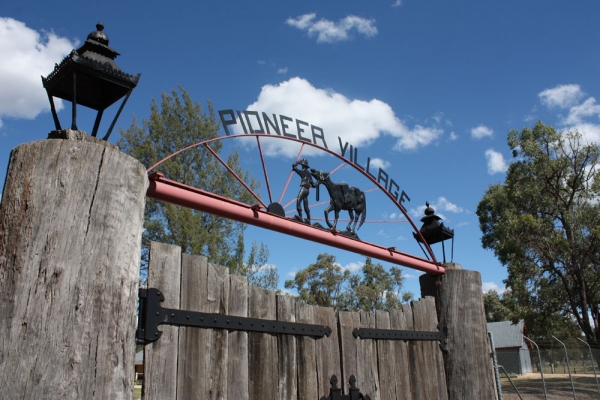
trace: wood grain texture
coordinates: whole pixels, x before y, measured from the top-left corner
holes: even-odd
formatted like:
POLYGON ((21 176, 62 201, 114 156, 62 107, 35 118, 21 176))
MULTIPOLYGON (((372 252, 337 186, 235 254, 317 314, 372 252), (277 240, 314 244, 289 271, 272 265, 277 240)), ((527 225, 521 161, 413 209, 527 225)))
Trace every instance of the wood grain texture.
MULTIPOLYGON (((375 340, 369 339, 357 339, 357 357, 359 361, 358 366, 357 385, 363 395, 369 395, 372 400, 380 400, 380 392, 377 361, 377 350, 375 340)), ((376 328, 375 312, 360 311, 360 328, 376 328)))
MULTIPOLYGON (((160 339, 144 347, 144 375, 143 400, 176 399, 177 387, 177 379, 179 328, 174 326, 162 325, 158 327, 162 334, 160 339)), ((148 270, 148 287, 159 289, 166 298, 161 307, 180 309, 181 247, 156 242, 152 242, 150 246, 150 256, 148 270)))
POLYGON ((342 375, 340 361, 340 353, 338 333, 336 328, 337 322, 334 309, 325 307, 315 307, 314 312, 315 320, 315 324, 329 326, 333 331, 329 337, 325 336, 316 340, 316 345, 318 389, 319 396, 328 396, 331 386, 330 381, 333 374, 339 379, 342 375))
MULTIPOLYGON (((228 398, 232 399, 247 400, 249 396, 248 339, 248 332, 240 331, 231 331, 228 336, 228 398)), ((244 317, 248 317, 248 287, 247 278, 235 275, 230 275, 229 306, 229 315, 244 317)))
MULTIPOLYGON (((272 334, 253 332, 249 332, 249 382, 250 400, 276 399, 278 391, 278 369, 277 336, 272 334)), ((272 320, 276 320, 276 300, 274 292, 254 286, 249 286, 249 317, 272 320)))
POLYGON ((0 380, 5 398, 123 399, 131 397, 133 388, 134 342, 141 233, 147 180, 144 168, 138 161, 118 151, 98 144, 65 140, 44 140, 19 145, 11 153, 0 209, 0 380))
MULTIPOLYGON (((278 347, 279 380, 278 391, 278 399, 297 400, 297 373, 296 350, 296 337, 290 334, 286 335, 281 334, 277 335, 278 347)), ((279 295, 276 297, 277 305, 277 320, 281 321, 296 322, 295 307, 295 300, 292 296, 284 295, 279 295)))
MULTIPOLYGON (((318 393, 316 357, 316 339, 306 336, 299 336, 297 339, 297 354, 298 396, 299 399, 319 399, 323 395, 318 393)), ((296 303, 296 322, 314 324, 314 306, 308 305, 304 303, 296 303)))
MULTIPOLYGON (((225 398, 227 394, 227 354, 228 346, 227 331, 192 327, 180 327, 179 333, 178 383, 177 398, 182 399, 216 399, 225 398)), ((182 258, 181 291, 181 309, 185 310, 225 314, 228 308, 229 296, 229 276, 226 268, 209 264, 206 257, 184 254, 182 258)))
MULTIPOLYGON (((395 341, 387 340, 376 340, 377 352, 377 360, 379 372, 379 378, 380 396, 381 400, 396 400, 396 370, 397 364, 395 356, 395 341)), ((379 310, 375 312, 376 326, 379 329, 391 329, 390 320, 390 316, 388 312, 379 310)))
POLYGON ((446 371, 449 399, 453 400, 464 399, 495 399, 497 395, 495 388, 493 372, 493 366, 487 332, 480 273, 475 271, 453 269, 446 271, 445 275, 439 278, 437 299, 440 318, 440 325, 447 336, 447 352, 444 357, 446 371))
MULTIPOLYGON (((409 356, 409 345, 407 341, 393 341, 393 345, 395 358, 395 387, 396 395, 398 400, 412 400, 411 384, 412 386, 409 356)), ((413 315, 412 307, 408 304, 403 304, 402 309, 390 310, 390 325, 391 329, 400 330, 414 330, 413 315)))
MULTIPOLYGON (((356 328, 360 328, 360 314, 357 312, 349 312, 341 311, 338 316, 340 345, 342 356, 342 377, 338 379, 340 384, 339 386, 344 388, 346 394, 348 394, 348 383, 351 375, 353 375, 358 378, 359 374, 358 368, 359 364, 358 344, 361 339, 353 337, 353 330, 356 328)), ((361 390, 360 384, 357 384, 361 390)), ((364 391, 360 393, 366 394, 364 391)))

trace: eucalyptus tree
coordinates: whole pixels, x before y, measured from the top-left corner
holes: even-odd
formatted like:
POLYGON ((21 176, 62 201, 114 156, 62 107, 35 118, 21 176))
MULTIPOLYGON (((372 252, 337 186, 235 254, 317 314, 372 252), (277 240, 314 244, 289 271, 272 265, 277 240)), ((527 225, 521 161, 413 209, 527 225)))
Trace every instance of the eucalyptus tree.
MULTIPOLYGON (((148 198, 146 203, 144 229, 142 240, 143 254, 143 266, 147 266, 148 251, 151 240, 181 246, 182 252, 207 256, 211 263, 228 267, 232 272, 245 273, 260 270, 267 274, 277 272, 273 268, 265 269, 256 261, 266 262, 268 251, 264 245, 259 248, 252 248, 248 262, 244 264, 244 224, 225 218, 148 198)), ((150 118, 142 120, 141 127, 134 118, 130 127, 120 131, 119 147, 126 153, 138 159, 146 166, 151 166, 167 156, 189 145, 218 137, 219 123, 212 104, 208 101, 208 113, 204 112, 201 104, 193 100, 183 88, 179 87, 179 92, 174 89, 169 93, 162 93, 160 105, 154 98, 150 105, 150 118)), ((159 170, 167 178, 232 199, 248 203, 253 200, 252 195, 220 163, 212 154, 201 146, 183 152, 161 164, 159 170)), ((248 172, 242 170, 238 152, 232 152, 226 159, 226 164, 254 190, 258 189, 259 183, 248 172)), ((222 142, 214 141, 209 145, 218 155, 222 150, 222 142)))
POLYGON ((477 208, 484 248, 493 250, 500 262, 507 267, 508 277, 505 282, 517 306, 515 318, 535 315, 539 322, 560 316, 566 321, 575 321, 591 345, 600 346, 599 306, 600 302, 600 206, 599 149, 595 143, 587 143, 582 135, 576 132, 559 133, 551 126, 539 122, 531 129, 513 130, 508 133, 508 143, 513 153, 514 160, 509 167, 504 183, 489 186, 477 208))

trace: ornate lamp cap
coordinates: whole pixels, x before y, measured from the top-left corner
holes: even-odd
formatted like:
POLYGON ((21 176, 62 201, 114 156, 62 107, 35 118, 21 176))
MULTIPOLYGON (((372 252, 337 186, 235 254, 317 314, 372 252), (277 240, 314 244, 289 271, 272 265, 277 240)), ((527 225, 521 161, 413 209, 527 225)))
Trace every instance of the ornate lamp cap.
POLYGON ((92 40, 100 43, 106 46, 108 46, 109 42, 109 39, 107 35, 103 32, 104 28, 102 21, 101 21, 96 24, 96 31, 90 33, 87 38, 88 40, 92 40))

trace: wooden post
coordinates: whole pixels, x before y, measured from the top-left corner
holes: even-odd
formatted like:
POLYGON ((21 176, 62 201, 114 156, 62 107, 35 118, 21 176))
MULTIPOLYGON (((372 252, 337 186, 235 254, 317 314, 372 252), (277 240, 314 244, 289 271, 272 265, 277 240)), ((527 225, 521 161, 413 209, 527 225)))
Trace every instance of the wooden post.
POLYGON ((493 374, 493 366, 487 332, 487 327, 483 302, 482 286, 480 273, 476 271, 462 270, 460 264, 452 263, 445 265, 447 271, 443 276, 421 275, 420 280, 422 297, 429 296, 435 296, 440 330, 445 333, 447 342, 447 350, 444 354, 444 358, 448 395, 448 400, 464 400, 497 399, 493 374))
POLYGON ((50 139, 20 145, 12 151, 0 207, 0 377, 2 398, 45 399, 130 399, 133 395, 136 312, 141 237, 147 180, 145 170, 140 162, 118 151, 113 145, 80 134, 78 140, 50 139))

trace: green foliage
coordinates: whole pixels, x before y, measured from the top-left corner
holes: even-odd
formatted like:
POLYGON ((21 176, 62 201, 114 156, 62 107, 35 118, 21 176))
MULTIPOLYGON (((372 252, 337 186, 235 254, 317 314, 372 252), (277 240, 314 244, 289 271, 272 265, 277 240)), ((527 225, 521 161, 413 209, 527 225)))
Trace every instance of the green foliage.
POLYGON ((412 300, 412 293, 401 291, 404 280, 401 269, 393 267, 387 272, 381 264, 376 264, 372 262, 371 258, 367 258, 364 265, 361 269, 361 275, 353 275, 348 271, 343 271, 340 265, 336 263, 335 256, 327 254, 319 254, 316 264, 311 264, 307 268, 296 273, 295 278, 285 282, 285 288, 294 289, 298 292, 298 299, 309 304, 329 307, 333 307, 337 310, 368 311, 397 308, 404 302, 412 300))
POLYGON ((400 293, 404 280, 401 269, 395 267, 391 267, 389 272, 385 270, 381 264, 372 262, 371 258, 367 257, 364 265, 361 269, 362 277, 357 275, 351 276, 349 280, 350 286, 350 297, 353 301, 348 305, 350 309, 370 311, 399 308, 402 303, 398 296, 400 293))
POLYGON ((487 322, 497 322, 504 321, 513 320, 515 314, 510 307, 513 304, 507 304, 508 302, 501 298, 499 294, 495 291, 491 290, 483 296, 484 300, 484 304, 487 322))
POLYGON ((307 268, 296 273, 294 280, 286 280, 285 287, 289 289, 295 289, 298 293, 298 299, 303 302, 313 305, 328 307, 333 307, 337 310, 344 309, 347 301, 345 297, 344 288, 346 282, 350 274, 349 271, 343 271, 339 264, 335 262, 335 256, 327 254, 320 254, 317 258, 317 262, 308 266, 307 268))
POLYGON ((505 183, 490 186, 477 208, 484 248, 491 249, 508 271, 508 278, 505 282, 510 291, 511 319, 525 318, 528 329, 553 334, 550 330, 572 330, 573 320, 590 341, 600 340, 600 328, 598 324, 600 297, 600 219, 599 191, 600 183, 598 165, 600 153, 597 145, 584 143, 580 134, 571 132, 562 134, 550 126, 539 122, 532 128, 508 132, 508 143, 515 158, 508 171, 505 183))
MULTIPOLYGON (((207 256, 210 262, 227 267, 233 272, 246 272, 254 277, 261 268, 267 263, 268 251, 264 245, 250 252, 251 260, 243 265, 244 248, 243 243, 244 225, 232 220, 167 203, 147 198, 142 242, 143 252, 143 267, 147 266, 148 249, 151 240, 181 246, 182 252, 207 256)), ((162 93, 160 106, 154 98, 151 103, 151 112, 149 120, 143 119, 141 127, 134 118, 128 130, 121 130, 118 144, 122 151, 138 159, 146 166, 151 166, 171 154, 192 144, 218 137, 219 123, 211 103, 208 103, 208 113, 204 113, 201 104, 194 101, 183 88, 179 87, 180 94, 174 89, 169 93, 162 93)), ((167 178, 229 198, 248 203, 254 200, 252 196, 224 167, 209 151, 201 146, 180 153, 160 165, 159 169, 167 178)), ((229 167, 255 190, 260 184, 240 168, 238 152, 234 152, 225 160, 229 167)), ((223 146, 218 140, 209 145, 218 154, 223 146)), ((267 285, 271 288, 273 276, 269 276, 267 285)), ((261 279, 252 278, 254 283, 264 283, 261 279)))

